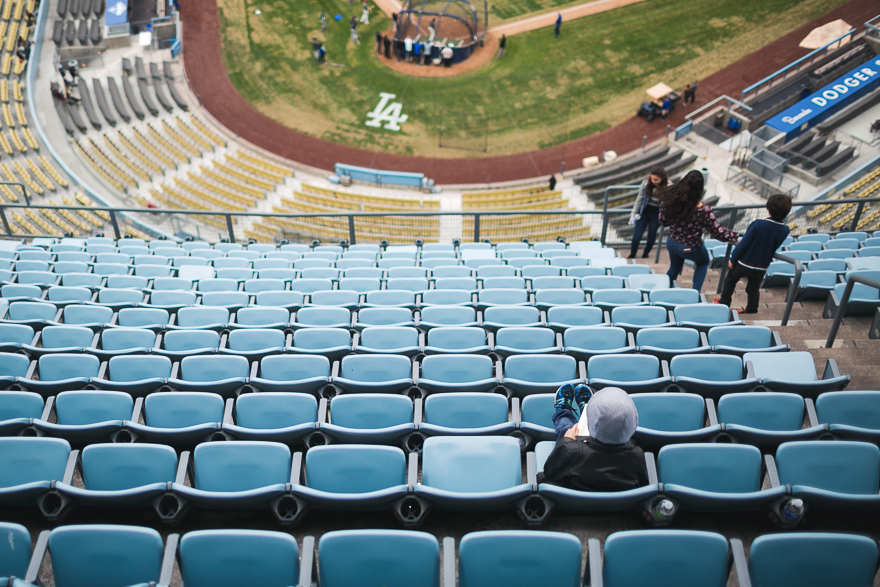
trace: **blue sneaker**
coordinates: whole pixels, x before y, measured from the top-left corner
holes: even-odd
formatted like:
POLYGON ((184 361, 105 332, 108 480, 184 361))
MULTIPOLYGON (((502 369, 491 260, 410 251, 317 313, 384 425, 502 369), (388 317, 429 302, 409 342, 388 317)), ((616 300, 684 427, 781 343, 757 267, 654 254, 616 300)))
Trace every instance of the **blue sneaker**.
POLYGON ((573 385, 569 384, 565 384, 559 388, 556 393, 556 399, 553 407, 557 410, 565 409, 573 411, 573 401, 575 397, 575 389, 573 385))
POLYGON ((593 394, 592 390, 587 385, 579 384, 574 391, 575 402, 577 403, 579 409, 579 413, 583 413, 587 403, 591 398, 593 394))

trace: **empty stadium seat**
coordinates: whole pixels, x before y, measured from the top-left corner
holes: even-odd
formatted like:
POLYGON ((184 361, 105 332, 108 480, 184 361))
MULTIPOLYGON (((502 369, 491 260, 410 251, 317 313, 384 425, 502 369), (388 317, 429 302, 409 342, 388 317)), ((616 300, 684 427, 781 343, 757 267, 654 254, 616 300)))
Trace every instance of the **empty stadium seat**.
POLYGON ((526 306, 530 305, 529 294, 526 289, 502 288, 492 288, 488 289, 484 288, 479 291, 477 297, 477 307, 482 310, 498 306, 526 306))
POLYGON ((564 352, 580 361, 587 361, 593 356, 605 354, 619 354, 635 352, 636 348, 632 343, 631 337, 623 328, 596 326, 598 327, 574 327, 566 329, 563 335, 564 347, 564 352))
POLYGON ((851 440, 864 440, 876 443, 880 437, 880 392, 874 391, 842 391, 821 394, 815 402, 815 408, 817 416, 817 422, 823 425, 828 425, 829 430, 834 437, 851 440))
POLYGON ((424 350, 425 354, 489 354, 490 348, 487 343, 486 333, 482 328, 474 327, 437 327, 427 331, 427 340, 424 350))
POLYGON ((0 547, 0 576, 11 585, 14 582, 7 579, 14 577, 22 578, 26 577, 31 556, 31 537, 28 531, 24 526, 14 523, 0 522, 0 532, 7 536, 7 540, 0 547))
POLYGON ((106 389, 124 391, 136 397, 143 396, 161 388, 172 375, 172 360, 166 356, 128 355, 110 357, 106 373, 106 379, 99 378, 92 381, 96 386, 106 389))
POLYGON ((358 355, 351 355, 343 358, 341 362, 340 375, 332 380, 334 385, 345 392, 363 393, 368 392, 404 392, 413 386, 412 373, 412 366, 409 358, 402 356, 358 355))
POLYGON ((153 353, 169 357, 173 360, 179 360, 189 355, 208 354, 217 353, 220 345, 220 335, 212 330, 173 330, 165 333, 161 339, 161 346, 153 349, 153 353))
POLYGON ((508 404, 504 395, 494 394, 459 392, 460 393, 431 395, 424 402, 424 421, 419 424, 419 432, 424 435, 431 436, 453 435, 460 436, 491 435, 504 435, 514 433, 517 423, 508 420, 508 404))
POLYGON ((38 379, 32 377, 28 379, 19 378, 18 382, 27 389, 37 392, 44 396, 53 395, 61 391, 85 388, 91 380, 99 375, 100 362, 98 358, 90 355, 75 353, 58 353, 44 355, 38 359, 35 375, 38 379))
POLYGON ((588 305, 584 292, 579 289, 540 289, 535 292, 535 304, 538 309, 545 311, 555 306, 588 305))
POLYGON ((66 440, 54 438, 10 437, 0 439, 0 471, 3 481, 0 490, 0 505, 9 506, 37 505, 45 517, 56 518, 62 514, 63 503, 56 497, 49 494, 56 482, 71 483, 73 474, 70 445, 66 440))
POLYGON ((289 325, 294 328, 320 327, 327 328, 350 328, 352 323, 351 313, 347 308, 329 307, 307 307, 297 311, 295 318, 289 325))
POLYGON ((483 314, 483 322, 482 326, 486 329, 493 332, 503 328, 512 326, 525 327, 535 327, 544 325, 540 310, 534 307, 508 306, 494 306, 486 309, 483 314))
POLYGON ((438 327, 475 327, 480 325, 477 320, 477 314, 475 308, 460 306, 433 306, 424 308, 420 311, 419 328, 426 330, 438 327))
POLYGON ((547 326, 558 332, 564 332, 567 328, 585 326, 598 326, 606 323, 605 318, 601 309, 593 307, 561 306, 548 309, 546 313, 547 326))
POLYGON ((599 355, 590 358, 587 362, 587 375, 589 385, 595 389, 600 389, 606 387, 619 387, 630 393, 664 391, 672 382, 672 378, 664 374, 661 368, 661 362, 657 357, 649 355, 599 355))
POLYGON ((635 306, 614 307, 611 311, 611 321, 614 326, 622 328, 629 333, 636 334, 640 329, 648 327, 653 328, 668 326, 674 326, 674 322, 669 321, 669 314, 666 308, 655 306, 649 306, 637 305, 635 306))
POLYGON ((384 326, 407 327, 415 326, 412 313, 411 311, 405 308, 383 307, 379 308, 363 308, 357 312, 356 319, 353 325, 354 329, 362 329, 371 326, 384 326))
POLYGON ((251 329, 255 328, 272 329, 281 329, 286 328, 290 325, 291 317, 289 310, 278 307, 251 307, 241 309, 236 313, 234 322, 227 326, 234 329, 239 328, 251 329))
POLYGON ((473 305, 473 294, 466 290, 441 290, 433 289, 421 293, 421 307, 433 306, 473 305))
MULTIPOLYGON (((23 350, 33 356, 40 356, 44 354, 64 352, 71 353, 81 352, 86 348, 90 347, 96 335, 91 329, 79 326, 58 325, 60 326, 47 326, 38 333, 34 343, 22 345, 23 350)), ((22 328, 22 325, 15 325, 22 328)))
POLYGON ((415 428, 413 416, 413 401, 406 396, 385 394, 365 393, 352 395, 342 395, 332 398, 330 402, 331 422, 320 424, 320 433, 337 442, 359 444, 396 444, 413 432, 415 428))
POLYGON ((709 354, 683 355, 673 357, 669 363, 669 367, 675 386, 683 390, 709 397, 716 400, 729 393, 750 391, 758 387, 759 381, 756 377, 743 377, 744 367, 741 357, 733 355, 709 354))
POLYGON ((157 331, 164 329, 168 326, 170 316, 167 310, 155 308, 123 308, 117 314, 117 325, 121 327, 136 328, 145 328, 157 331))
POLYGON ((235 423, 224 422, 221 429, 230 436, 242 440, 256 440, 280 442, 290 444, 304 441, 308 443, 308 438, 318 427, 318 403, 314 396, 300 393, 268 392, 264 393, 246 394, 238 397, 235 402, 235 423))
POLYGON ((263 291, 256 294, 255 299, 256 306, 272 306, 281 307, 289 310, 293 310, 303 306, 304 295, 300 292, 292 291, 263 291))
POLYGON ((643 328, 637 331, 635 339, 639 353, 653 355, 662 360, 671 361, 675 356, 708 353, 713 349, 709 346, 704 344, 701 335, 696 329, 688 328, 670 327, 672 328, 643 328))
POLYGON ((365 300, 361 307, 367 308, 372 307, 395 307, 411 309, 416 306, 416 293, 405 290, 378 290, 368 292, 367 291, 365 300))
POLYGON ((189 587, 229 587, 245 584, 258 584, 265 587, 283 587, 299 584, 299 555, 296 540, 287 533, 259 530, 200 530, 186 533, 180 540, 179 561, 182 580, 189 587))
POLYGON ((421 352, 421 345, 419 331, 412 327, 393 327, 378 326, 365 328, 360 332, 358 343, 354 348, 355 353, 363 353, 414 356, 421 352))
POLYGON ((67 325, 75 325, 84 326, 96 330, 100 330, 109 325, 113 317, 113 309, 106 307, 83 305, 71 305, 64 308, 62 315, 63 323, 67 325))
POLYGON ((852 378, 847 375, 840 375, 836 361, 832 359, 827 359, 822 379, 817 378, 812 355, 807 351, 788 352, 782 362, 779 355, 775 353, 751 352, 743 354, 743 361, 747 368, 752 369, 748 376, 758 378, 763 386, 772 390, 792 392, 814 399, 821 393, 828 391, 836 391, 844 389, 852 378))
POLYGON ((249 361, 245 358, 240 356, 203 355, 205 356, 186 356, 180 362, 180 378, 170 377, 167 384, 177 389, 184 391, 203 391, 207 386, 212 391, 228 397, 238 394, 239 390, 246 384, 250 371, 249 361))
POLYGON ((73 391, 61 392, 55 397, 54 404, 55 422, 39 418, 33 421, 34 428, 44 435, 62 438, 77 444, 84 444, 109 441, 114 433, 122 428, 123 422, 132 418, 133 400, 129 394, 115 391, 73 391))
POLYGON ((741 325, 742 321, 738 319, 738 314, 735 310, 731 311, 728 306, 720 304, 677 304, 673 310, 675 320, 679 326, 694 328, 702 332, 706 332, 710 329, 717 326, 741 325))
POLYGON ((514 355, 505 360, 502 384, 512 395, 520 397, 538 393, 546 393, 555 392, 562 385, 566 383, 574 384, 585 383, 584 379, 579 375, 577 361, 572 357, 565 355, 514 355))
POLYGON ((418 387, 426 393, 449 392, 482 392, 494 390, 499 384, 493 361, 490 357, 476 354, 461 355, 453 354, 444 354, 440 355, 431 355, 424 358, 420 365, 421 369, 419 379, 417 383, 418 387))
POLYGON ((251 378, 249 382, 252 386, 264 391, 293 392, 307 393, 317 396, 321 394, 330 383, 331 367, 331 362, 326 356, 314 355, 285 355, 269 355, 260 361, 257 376, 251 378))
POLYGON ((50 322, 55 321, 59 313, 58 308, 53 304, 42 302, 34 302, 18 301, 10 304, 6 311, 6 318, 1 322, 7 324, 21 324, 30 326, 36 330, 42 328, 50 322))
POLYGON ((701 294, 695 290, 688 288, 671 288, 669 289, 655 289, 648 292, 648 297, 651 304, 657 306, 673 309, 678 305, 684 304, 687 305, 701 303, 701 294))
POLYGON ((283 352, 286 346, 286 338, 284 332, 279 330, 260 328, 240 329, 231 331, 226 340, 226 346, 218 350, 222 354, 242 356, 252 362, 258 361, 268 355, 279 354, 283 352))
POLYGON ((639 412, 639 425, 633 437, 636 443, 647 451, 655 451, 669 444, 674 444, 710 441, 719 434, 721 428, 711 411, 707 412, 705 400, 700 395, 685 393, 641 393, 631 396, 639 412), (706 426, 707 415, 709 422, 706 426))
POLYGON ((154 393, 147 396, 143 404, 143 414, 144 424, 140 424, 135 417, 126 423, 123 429, 117 436, 117 441, 150 442, 181 447, 193 446, 201 442, 224 438, 219 434, 224 417, 224 400, 219 394, 200 392, 177 392, 173 393, 154 393))
POLYGON ((516 354, 536 354, 559 353, 563 351, 562 346, 558 344, 557 335, 554 331, 548 328, 501 327, 495 334, 495 345, 493 350, 498 356, 505 357, 516 354))
POLYGON ((732 327, 723 326, 711 328, 708 332, 707 340, 714 353, 734 354, 742 356, 747 352, 769 352, 788 351, 791 346, 782 344, 777 332, 772 332, 769 328, 761 326, 740 326, 732 327))

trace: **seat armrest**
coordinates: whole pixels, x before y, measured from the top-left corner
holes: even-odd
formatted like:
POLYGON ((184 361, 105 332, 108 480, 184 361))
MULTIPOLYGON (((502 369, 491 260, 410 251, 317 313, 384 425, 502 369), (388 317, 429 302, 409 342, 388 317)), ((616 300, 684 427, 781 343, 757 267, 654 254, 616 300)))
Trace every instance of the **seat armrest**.
POLYGON ((218 347, 219 348, 226 348, 227 346, 228 335, 227 333, 223 333, 220 337, 220 341, 218 347))
POLYGON ((426 336, 424 332, 423 331, 419 331, 418 336, 418 343, 420 352, 424 352, 424 349, 426 345, 426 336))
POLYGON ((740 539, 733 538, 729 540, 734 566, 736 571, 739 587, 752 587, 743 545, 740 539))
POLYGON ((188 451, 182 451, 180 455, 178 466, 174 482, 180 485, 185 484, 186 477, 188 473, 191 453, 188 451))
POLYGON ((644 452, 645 462, 648 475, 648 480, 650 485, 658 484, 659 482, 656 465, 654 454, 651 452, 644 452))
MULTIPOLYGON (((114 311, 112 316, 111 318, 110 325, 117 325, 118 323, 118 311, 114 311)), ((104 281, 106 284, 106 277, 104 281)))
POLYGON ((771 331, 771 345, 774 346, 783 346, 780 335, 777 331, 771 331))
POLYGON ((556 342, 556 346, 560 348, 563 348, 563 337, 562 333, 557 332, 555 335, 556 342))
POLYGON ((99 367, 99 372, 97 378, 100 379, 106 379, 107 373, 109 366, 109 361, 102 361, 99 367))
POLYGON ((130 422, 139 423, 144 403, 144 397, 139 397, 135 399, 135 400, 131 418, 130 422))
POLYGON ((808 398, 804 398, 806 411, 808 420, 808 425, 811 427, 817 426, 821 423, 819 423, 814 403, 812 399, 808 398))
POLYGON ((746 361, 745 363, 746 373, 746 377, 747 379, 751 379, 756 378, 754 367, 752 362, 750 361, 746 361))
POLYGON ((46 401, 42 412, 40 418, 41 421, 48 422, 52 412, 54 408, 56 396, 50 396, 46 401))
POLYGON ((292 333, 288 332, 285 336, 285 347, 289 349, 292 345, 293 337, 292 333))
POLYGON ((222 424, 233 424, 233 412, 235 405, 235 400, 231 398, 226 400, 222 424))
POLYGON ((37 368, 37 362, 36 360, 32 360, 30 364, 26 373, 25 379, 32 380, 35 372, 37 368))
POLYGON ((299 587, 310 587, 315 584, 316 552, 314 536, 306 536, 303 540, 301 556, 299 581, 298 582, 299 587))
POLYGON ((714 400, 710 398, 706 398, 705 402, 706 404, 706 409, 709 425, 712 426, 718 425, 717 414, 714 402, 714 400))
POLYGON ((627 332, 626 334, 627 342, 627 346, 634 347, 635 345, 635 338, 632 332, 627 332))
POLYGON ((180 367, 180 363, 181 362, 177 361, 172 364, 171 379, 175 379, 179 378, 180 367))
POLYGON ((585 381, 586 384, 587 378, 587 370, 585 361, 578 361, 578 374, 579 378, 585 381))
POLYGON ((325 398, 321 398, 318 405, 317 422, 319 425, 327 422, 328 400, 325 398))
POLYGON ((669 363, 665 360, 661 360, 661 376, 664 377, 670 377, 669 363))
POLYGON ((158 334, 153 348, 156 349, 160 349, 162 344, 163 336, 163 334, 158 334))
POLYGON ((493 332, 487 332, 487 346, 489 346, 490 350, 494 351, 495 345, 495 336, 493 332))
POLYGON ((604 311, 604 323, 608 324, 612 324, 610 312, 608 311, 604 311))
POLYGON ((709 346, 707 334, 704 332, 700 332, 699 335, 700 341, 700 345, 704 347, 708 347, 709 346))
POLYGON ((495 374, 497 379, 499 383, 503 380, 503 366, 502 362, 499 358, 495 363, 495 374))
POLYGON ((414 400, 413 411, 413 422, 416 429, 422 423, 423 411, 423 401, 421 398, 417 398, 414 400))
POLYGON ((39 535, 33 550, 31 558, 24 579, 28 583, 35 584, 38 579, 40 569, 48 547, 48 542, 51 532, 50 530, 44 530, 39 535))
POLYGON ((335 380, 339 376, 340 368, 340 363, 337 359, 337 361, 333 361, 333 362, 331 366, 331 380, 335 380))
POLYGON ((515 398, 511 398, 511 418, 516 427, 519 428, 521 424, 522 420, 521 413, 521 404, 519 398, 513 397, 515 398))
POLYGON ((172 581, 174 562, 177 554, 180 535, 176 533, 168 534, 164 550, 158 585, 165 586, 170 586, 172 581))
POLYGON ((842 376, 841 374, 836 361, 834 358, 827 358, 825 368, 822 376, 822 380, 827 380, 842 376))
POLYGON ((764 455, 764 462, 767 476, 770 483, 771 487, 776 487, 780 486, 780 482, 776 465, 775 460, 772 455, 766 454, 768 455, 764 455))
POLYGON ((668 321, 669 323, 676 324, 676 322, 673 310, 668 310, 668 321))
POLYGON ((74 473, 80 456, 80 450, 72 450, 69 454, 62 481, 64 484, 72 485, 74 473))
POLYGON ((359 344, 360 334, 359 332, 355 332, 352 337, 352 343, 351 341, 352 348, 356 348, 359 344))
POLYGON ((532 451, 527 453, 526 454, 526 465, 527 483, 532 486, 536 491, 537 487, 537 466, 535 453, 532 451))
POLYGON ((291 464, 291 472, 289 481, 291 485, 301 485, 302 473, 303 452, 297 451, 292 455, 291 464))
POLYGON ((91 348, 97 348, 100 339, 100 335, 99 333, 95 333, 91 343, 91 348))
POLYGON ((418 483, 418 453, 413 452, 408 455, 407 480, 407 485, 410 490, 418 483))
POLYGON ((443 587, 456 587, 456 569, 455 542, 453 537, 444 537, 442 543, 442 553, 443 587))
POLYGON ((586 566, 584 573, 584 585, 587 587, 603 587, 603 574, 600 541, 595 538, 590 538, 588 544, 586 566))
POLYGON ((730 320, 734 322, 740 320, 738 310, 732 309, 730 309, 730 320))
POLYGON ((177 314, 175 313, 174 313, 169 316, 168 326, 174 326, 176 321, 177 314))
POLYGON ((259 369, 259 361, 254 361, 251 366, 249 376, 250 379, 254 379, 257 378, 258 373, 259 369))
POLYGON ((411 377, 414 384, 417 384, 420 374, 420 363, 417 361, 412 361, 412 367, 411 377))

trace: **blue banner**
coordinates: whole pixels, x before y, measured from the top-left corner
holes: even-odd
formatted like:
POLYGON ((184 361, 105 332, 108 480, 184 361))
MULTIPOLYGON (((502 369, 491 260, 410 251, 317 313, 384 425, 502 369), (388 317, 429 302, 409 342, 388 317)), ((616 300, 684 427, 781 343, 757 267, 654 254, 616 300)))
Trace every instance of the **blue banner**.
POLYGON ((877 87, 880 82, 880 57, 874 57, 801 101, 769 119, 765 124, 787 134, 786 140, 793 138, 830 116, 877 87))
POLYGON ((105 22, 107 26, 110 26, 124 24, 128 22, 128 0, 107 0, 106 7, 105 22))

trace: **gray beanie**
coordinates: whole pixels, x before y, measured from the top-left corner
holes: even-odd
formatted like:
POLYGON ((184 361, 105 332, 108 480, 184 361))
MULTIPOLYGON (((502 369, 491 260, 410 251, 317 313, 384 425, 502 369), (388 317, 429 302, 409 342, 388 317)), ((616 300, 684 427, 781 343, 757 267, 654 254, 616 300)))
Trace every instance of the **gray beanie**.
POLYGON ((626 392, 619 388, 609 387, 596 392, 588 402, 586 412, 591 437, 604 444, 617 445, 628 442, 638 426, 638 413, 635 404, 626 392))

